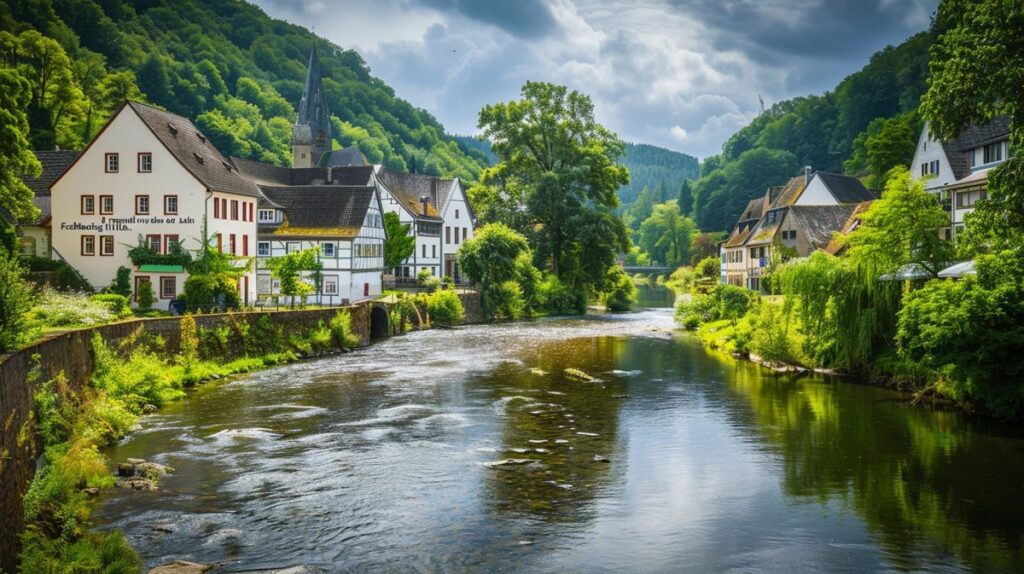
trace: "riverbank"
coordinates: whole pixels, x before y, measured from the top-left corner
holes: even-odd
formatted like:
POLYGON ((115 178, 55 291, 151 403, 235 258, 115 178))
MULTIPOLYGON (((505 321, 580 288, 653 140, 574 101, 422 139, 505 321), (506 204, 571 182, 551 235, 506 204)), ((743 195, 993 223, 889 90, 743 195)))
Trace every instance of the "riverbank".
MULTIPOLYGON (((205 381, 370 344, 371 337, 403 332, 409 326, 428 327, 427 313, 405 305, 371 302, 342 309, 224 314, 165 319, 146 319, 63 333, 0 360, 0 412, 5 413, 3 457, 0 461, 0 554, 3 558, 0 569, 13 572, 18 568, 16 557, 22 554, 22 571, 44 571, 61 564, 80 564, 83 568, 129 560, 132 552, 115 537, 90 535, 87 528, 91 496, 113 484, 108 462, 96 453, 101 446, 117 440, 131 430, 140 415, 181 397, 185 388, 205 381), (39 455, 45 463, 40 473, 35 472, 39 455)), ((483 320, 476 294, 459 294, 469 323, 483 320)))

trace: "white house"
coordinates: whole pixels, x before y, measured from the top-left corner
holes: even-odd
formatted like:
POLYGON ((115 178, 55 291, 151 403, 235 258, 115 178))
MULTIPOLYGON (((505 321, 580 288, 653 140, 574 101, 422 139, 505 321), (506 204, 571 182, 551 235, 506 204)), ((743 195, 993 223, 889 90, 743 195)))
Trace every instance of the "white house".
MULTIPOLYGON (((131 269, 136 297, 141 283, 150 282, 162 308, 182 293, 186 272, 180 265, 144 265, 137 268, 129 258, 129 250, 143 242, 159 254, 167 254, 178 245, 188 250, 200 249, 205 221, 209 238, 225 251, 241 256, 254 254, 257 229, 255 218, 259 191, 253 182, 241 176, 230 162, 186 118, 134 102, 125 103, 87 147, 51 185, 52 257, 65 260, 97 288, 109 285, 122 265, 131 269)), ((245 304, 254 301, 255 277, 251 272, 240 279, 239 292, 245 304)))
POLYGON ((266 267, 266 259, 319 247, 319 259, 323 267, 320 291, 306 298, 305 303, 338 304, 376 297, 382 293, 383 253, 385 231, 380 197, 375 186, 351 186, 327 184, 296 186, 260 186, 263 194, 259 207, 260 233, 257 248, 257 283, 259 293, 273 296, 280 294, 280 284, 266 267))
POLYGON ((400 222, 410 225, 410 232, 416 239, 415 250, 395 271, 396 277, 413 278, 424 269, 436 276, 441 276, 443 271, 444 253, 443 233, 444 221, 437 208, 438 178, 428 175, 404 173, 378 167, 375 173, 376 180, 382 185, 382 204, 385 212, 393 212, 398 214, 400 222))
POLYGON ((458 283, 464 280, 458 264, 457 253, 462 244, 469 239, 473 239, 476 218, 471 205, 458 178, 438 180, 437 208, 443 220, 444 266, 443 274, 452 278, 458 283))
POLYGON ((932 137, 927 123, 922 130, 911 166, 911 173, 916 178, 926 178, 926 190, 936 195, 946 210, 950 212, 950 227, 939 231, 945 239, 953 238, 963 226, 965 214, 972 212, 975 202, 985 198, 988 170, 1006 159, 1009 152, 1009 117, 1000 117, 984 125, 967 127, 954 141, 940 142, 932 137))
POLYGON ((41 173, 35 177, 22 177, 23 181, 34 194, 34 203, 40 215, 32 221, 18 221, 18 231, 21 255, 48 258, 52 256, 51 246, 52 238, 50 225, 51 217, 51 206, 50 185, 80 156, 78 151, 57 150, 53 151, 38 151, 34 152, 41 167, 41 173))

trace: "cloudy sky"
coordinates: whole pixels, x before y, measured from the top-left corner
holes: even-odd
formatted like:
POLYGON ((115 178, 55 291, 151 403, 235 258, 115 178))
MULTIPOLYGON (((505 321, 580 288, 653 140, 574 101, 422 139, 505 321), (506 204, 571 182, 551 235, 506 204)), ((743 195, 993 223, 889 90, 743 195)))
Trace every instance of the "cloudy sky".
POLYGON ((786 98, 825 91, 867 63, 871 53, 927 28, 937 0, 255 0, 269 15, 309 27, 339 45, 359 51, 373 71, 405 99, 431 112, 453 133, 476 133, 476 116, 483 104, 514 99, 525 80, 558 82, 591 95, 599 120, 628 141, 651 143, 703 157, 717 152, 726 138, 758 114, 760 93, 767 105, 786 98))

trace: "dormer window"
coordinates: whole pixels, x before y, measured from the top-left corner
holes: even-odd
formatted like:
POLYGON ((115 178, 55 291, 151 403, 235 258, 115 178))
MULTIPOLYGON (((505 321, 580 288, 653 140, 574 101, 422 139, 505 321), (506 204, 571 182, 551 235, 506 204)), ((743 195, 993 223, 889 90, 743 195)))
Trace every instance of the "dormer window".
POLYGON ((984 146, 984 164, 988 164, 1002 161, 1002 142, 991 144, 984 146))
POLYGON ((258 220, 261 223, 273 223, 275 220, 275 211, 271 209, 259 209, 258 220))
POLYGON ((172 135, 176 136, 178 132, 178 130, 174 124, 169 122, 168 122, 167 126, 172 135))
POLYGON ((206 142, 206 138, 202 133, 198 132, 196 132, 196 134, 199 140, 204 143, 206 142))
POLYGON ((199 154, 195 152, 193 153, 194 157, 199 164, 204 164, 204 158, 199 154))

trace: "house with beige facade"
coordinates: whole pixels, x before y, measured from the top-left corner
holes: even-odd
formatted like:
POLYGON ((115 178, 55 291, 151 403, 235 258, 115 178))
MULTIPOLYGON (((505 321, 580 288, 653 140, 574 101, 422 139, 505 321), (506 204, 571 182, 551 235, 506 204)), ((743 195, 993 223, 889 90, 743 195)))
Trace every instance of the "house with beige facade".
MULTIPOLYGON (((244 257, 254 253, 257 230, 255 218, 259 191, 255 184, 243 176, 188 119, 136 102, 127 102, 117 111, 102 130, 50 185, 52 257, 66 261, 95 287, 105 287, 113 281, 119 267, 131 268, 133 289, 136 296, 143 283, 150 283, 162 309, 182 292, 187 273, 183 267, 168 265, 133 265, 128 251, 142 243, 163 255, 180 247, 192 251, 201 249, 205 238, 220 250, 244 257)), ((238 281, 242 301, 248 304, 255 300, 255 275, 249 272, 238 281)))

